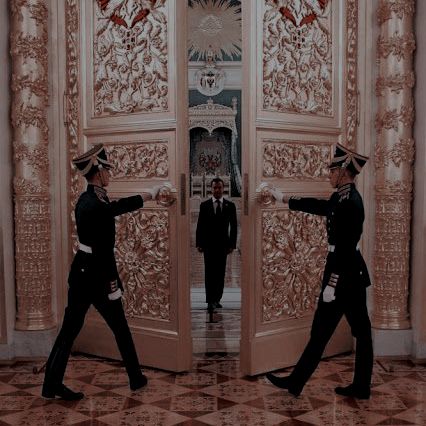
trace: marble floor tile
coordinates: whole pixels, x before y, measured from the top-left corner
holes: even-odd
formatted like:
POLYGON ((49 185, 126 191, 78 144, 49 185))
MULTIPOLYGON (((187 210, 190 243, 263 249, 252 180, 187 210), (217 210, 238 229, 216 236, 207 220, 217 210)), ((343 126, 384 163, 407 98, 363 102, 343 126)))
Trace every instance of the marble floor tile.
MULTIPOLYGON (((44 400, 40 397, 44 373, 35 371, 43 366, 43 361, 21 362, 0 366, 0 426, 45 426, 56 425, 95 426, 130 425, 203 426, 210 425, 233 426, 241 425, 320 426, 384 425, 403 426, 426 426, 426 370, 424 365, 401 360, 376 359, 374 364, 371 399, 363 401, 336 395, 334 391, 335 386, 349 384, 353 379, 354 354, 346 354, 323 360, 298 398, 272 385, 263 374, 248 378, 240 372, 239 352, 220 349, 214 352, 206 351, 193 354, 192 371, 176 374, 151 368, 142 368, 149 380, 147 387, 134 392, 129 389, 127 374, 121 362, 108 360, 77 354, 71 356, 65 375, 65 383, 74 390, 85 392, 84 400, 73 402, 44 400)), ((198 312, 194 317, 199 324, 204 339, 213 339, 219 333, 229 336, 239 336, 240 319, 238 311, 229 313, 225 310, 220 313, 221 324, 205 324, 205 312, 198 312)), ((291 368, 278 371, 276 375, 285 376, 291 372, 291 368)))

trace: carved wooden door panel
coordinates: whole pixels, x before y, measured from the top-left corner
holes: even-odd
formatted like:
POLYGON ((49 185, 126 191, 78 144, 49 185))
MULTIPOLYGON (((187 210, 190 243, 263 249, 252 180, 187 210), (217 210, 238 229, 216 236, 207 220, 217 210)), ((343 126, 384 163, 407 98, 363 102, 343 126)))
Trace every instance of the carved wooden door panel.
MULTIPOLYGON (((244 373, 256 374, 295 364, 300 356, 307 341, 320 289, 327 245, 324 220, 320 217, 289 211, 287 205, 276 203, 263 192, 263 196, 255 191, 262 182, 275 186, 285 193, 306 196, 330 197, 331 189, 328 180, 328 166, 332 153, 332 145, 337 142, 354 147, 356 140, 356 80, 357 0, 300 0, 292 2, 251 0, 243 3, 243 62, 244 83, 243 138, 246 147, 243 152, 244 202, 242 221, 242 320, 241 365, 244 373)), ((327 356, 352 349, 352 340, 348 325, 343 320, 326 350, 327 356)))
MULTIPOLYGON (((150 201, 140 211, 117 218, 116 258, 125 289, 123 302, 141 364, 174 371, 190 369, 192 352, 188 278, 189 222, 186 210, 187 135, 186 7, 184 2, 160 0, 145 2, 129 0, 115 1, 87 1, 67 0, 65 8, 66 24, 67 77, 66 112, 68 158, 96 143, 103 142, 114 166, 108 191, 111 198, 136 194, 157 184, 169 182, 176 191, 176 202, 170 206, 150 201)), ((112 334, 95 310, 89 312, 85 325, 74 346, 75 350, 120 359, 112 334)), ((70 218, 78 195, 84 187, 84 181, 70 168, 70 192, 69 214, 70 218)), ((74 226, 70 220, 69 228, 72 233, 74 226)))

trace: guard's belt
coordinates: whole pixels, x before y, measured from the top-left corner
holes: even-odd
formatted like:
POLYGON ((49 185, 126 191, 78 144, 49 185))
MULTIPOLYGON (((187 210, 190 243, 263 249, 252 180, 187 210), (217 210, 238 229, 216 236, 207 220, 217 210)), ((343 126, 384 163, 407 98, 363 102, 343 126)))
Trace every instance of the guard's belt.
POLYGON ((91 247, 81 243, 80 241, 78 244, 79 250, 84 252, 87 253, 92 254, 92 249, 91 247))
MULTIPOLYGON (((336 247, 335 245, 328 245, 328 252, 334 252, 336 247)), ((356 249, 357 250, 359 251, 360 249, 359 244, 357 244, 356 249)))

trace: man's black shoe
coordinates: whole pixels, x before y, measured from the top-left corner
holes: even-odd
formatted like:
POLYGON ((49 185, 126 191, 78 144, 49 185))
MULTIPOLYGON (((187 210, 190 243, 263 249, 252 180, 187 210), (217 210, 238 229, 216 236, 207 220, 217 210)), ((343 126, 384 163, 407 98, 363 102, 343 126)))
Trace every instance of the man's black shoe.
POLYGON ((215 303, 215 308, 219 308, 219 309, 224 307, 218 302, 215 303))
POLYGON ((207 310, 209 312, 214 312, 215 307, 215 303, 208 303, 207 310))
POLYGON ((63 384, 62 384, 54 388, 51 388, 45 385, 43 385, 42 393, 42 397, 46 399, 53 399, 58 398, 67 401, 76 401, 80 400, 84 398, 84 394, 81 392, 75 392, 70 389, 63 384))
POLYGON ((352 384, 349 385, 345 387, 336 387, 335 389, 335 393, 342 396, 351 397, 359 399, 369 399, 370 397, 370 389, 361 389, 357 388, 352 384))
POLYGON ((135 391, 140 389, 147 385, 148 381, 147 377, 146 376, 142 374, 142 375, 139 379, 135 381, 130 383, 130 387, 132 391, 135 391))
POLYGON ((266 376, 269 381, 276 386, 283 389, 287 389, 289 393, 290 393, 296 397, 300 396, 301 390, 297 389, 293 386, 292 385, 290 381, 289 376, 285 377, 279 377, 275 376, 271 373, 267 373, 266 376))

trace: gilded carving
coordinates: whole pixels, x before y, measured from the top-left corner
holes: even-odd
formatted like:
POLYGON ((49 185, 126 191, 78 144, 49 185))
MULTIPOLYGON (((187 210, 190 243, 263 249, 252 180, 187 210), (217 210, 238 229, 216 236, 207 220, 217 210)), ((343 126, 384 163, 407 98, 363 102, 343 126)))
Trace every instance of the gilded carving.
POLYGON ((327 242, 324 220, 317 216, 285 210, 265 210, 262 214, 262 281, 263 285, 262 292, 263 308, 262 317, 265 322, 288 318, 298 318, 310 313, 315 309, 321 286, 322 273, 325 261, 327 242))
POLYGON ((52 327, 54 323, 51 307, 51 223, 48 155, 49 133, 47 116, 48 98, 48 9, 46 1, 31 2, 14 0, 10 5, 11 15, 10 48, 12 59, 12 91, 11 122, 13 130, 13 151, 15 168, 13 182, 14 191, 16 288, 17 307, 15 328, 19 330, 42 330, 52 327))
POLYGON ((389 38, 385 38, 384 36, 380 36, 378 42, 377 51, 378 57, 387 58, 392 54, 394 56, 400 61, 404 59, 410 58, 413 53, 415 49, 415 41, 413 33, 408 33, 401 35, 397 32, 389 38))
POLYGON ((383 96, 386 89, 390 89, 394 93, 398 94, 404 89, 413 89, 415 82, 415 78, 413 71, 403 74, 398 73, 387 77, 378 77, 376 84, 376 96, 378 97, 383 96))
POLYGON ((407 307, 410 243, 408 236, 410 232, 411 210, 410 206, 411 194, 403 184, 398 186, 406 191, 397 191, 398 187, 387 188, 387 193, 379 192, 376 196, 376 237, 375 267, 374 271, 375 275, 374 291, 375 297, 374 313, 373 317, 375 325, 381 328, 405 328, 408 317, 407 307))
POLYGON ((347 36, 346 49, 346 109, 345 113, 346 117, 346 136, 345 145, 351 149, 355 149, 356 145, 358 106, 358 86, 357 75, 358 69, 357 65, 358 43, 358 0, 346 0, 346 32, 347 36))
MULTIPOLYGON (((69 168, 68 172, 69 180, 69 184, 68 211, 73 212, 76 203, 83 186, 83 182, 75 168, 72 166, 71 159, 77 156, 79 152, 80 127, 79 112, 80 97, 79 82, 79 20, 80 12, 78 0, 67 0, 65 12, 66 38, 66 70, 67 74, 66 95, 64 98, 67 145, 67 152, 69 168)), ((74 244, 76 240, 75 227, 74 223, 75 219, 73 213, 69 218, 69 235, 74 235, 74 244)), ((73 245, 70 239, 70 247, 73 245)))
POLYGON ((332 11, 331 2, 325 1, 309 1, 303 0, 298 2, 287 2, 283 5, 276 1, 265 1, 265 10, 263 18, 263 109, 270 111, 308 113, 326 116, 332 116, 332 90, 333 86, 332 67, 332 11))
POLYGON ((124 303, 126 314, 132 317, 143 317, 166 320, 170 320, 170 271, 171 265, 169 241, 170 220, 168 210, 152 210, 144 209, 119 218, 117 222, 117 242, 116 255, 118 268, 125 287, 124 298, 124 303))
POLYGON ((329 172, 328 166, 331 156, 331 147, 327 145, 300 143, 300 141, 272 141, 266 140, 263 149, 263 176, 269 178, 273 177, 284 178, 292 180, 328 180, 329 172))
POLYGON ((377 13, 378 21, 381 26, 377 45, 379 74, 376 84, 376 94, 378 98, 378 110, 376 117, 377 144, 375 149, 376 193, 374 274, 374 307, 372 322, 374 327, 385 329, 404 329, 410 327, 408 308, 408 295, 411 223, 411 205, 413 181, 414 141, 412 137, 414 118, 414 105, 412 91, 414 85, 413 54, 415 47, 413 28, 414 1, 381 1, 377 13), (396 29, 403 29, 404 33, 399 33, 396 29))
POLYGON ((218 128, 223 127, 230 129, 236 137, 237 129, 235 119, 236 119, 237 111, 236 101, 233 100, 233 108, 218 104, 215 104, 211 98, 209 98, 206 104, 197 105, 189 108, 189 129, 200 127, 209 131, 209 133, 218 128))
POLYGON ((401 138, 390 150, 386 150, 386 148, 382 145, 377 144, 375 154, 376 168, 382 168, 389 165, 391 160, 395 166, 399 167, 403 162, 407 163, 411 165, 413 163, 415 150, 414 141, 412 138, 408 138, 404 139, 401 138))
POLYGON ((397 18, 402 19, 406 15, 413 15, 415 8, 415 0, 395 0, 391 1, 387 0, 381 0, 377 12, 377 19, 380 26, 388 20, 392 18, 392 13, 396 14, 397 18))
POLYGON ((128 0, 111 1, 107 0, 97 0, 94 4, 95 11, 94 24, 95 29, 93 46, 94 58, 94 112, 96 116, 105 116, 117 113, 152 112, 159 112, 168 111, 168 94, 169 90, 168 79, 168 33, 165 0, 161 0, 146 2, 134 2, 130 5, 128 0))
POLYGON ((414 105, 412 104, 408 106, 402 105, 399 111, 396 108, 392 109, 388 109, 384 108, 376 114, 375 126, 378 133, 382 133, 382 129, 398 131, 401 124, 407 127, 411 127, 414 121, 414 105))
POLYGON ((123 143, 106 146, 109 158, 113 165, 111 175, 114 180, 122 180, 146 178, 159 178, 167 177, 169 169, 168 146, 167 142, 149 143, 123 143))

